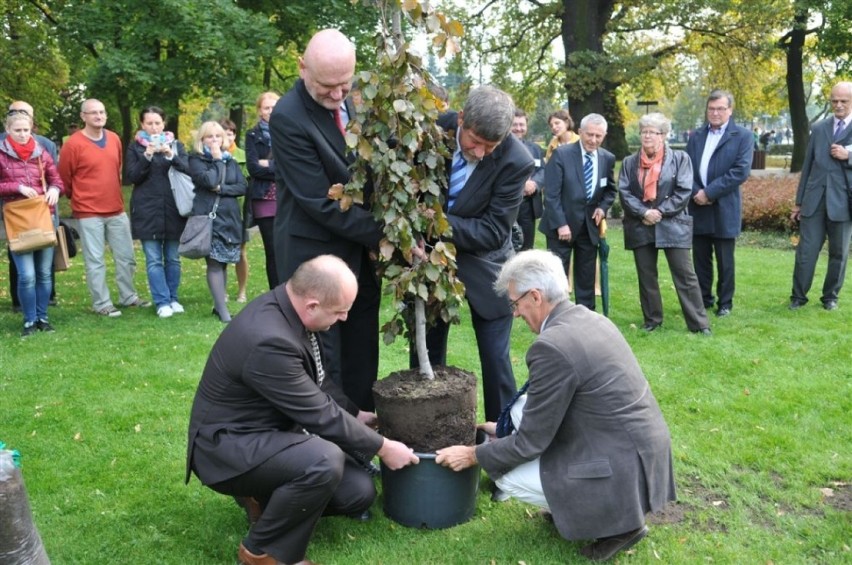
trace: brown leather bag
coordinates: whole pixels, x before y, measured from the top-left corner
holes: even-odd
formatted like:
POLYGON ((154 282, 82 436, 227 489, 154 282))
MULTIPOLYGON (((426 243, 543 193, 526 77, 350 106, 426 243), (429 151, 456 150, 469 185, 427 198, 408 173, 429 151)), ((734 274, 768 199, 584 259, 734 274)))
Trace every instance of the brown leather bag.
POLYGON ((26 253, 56 245, 56 233, 52 221, 50 209, 43 196, 40 195, 36 197, 4 202, 3 207, 3 215, 8 243, 10 251, 17 253, 26 253))

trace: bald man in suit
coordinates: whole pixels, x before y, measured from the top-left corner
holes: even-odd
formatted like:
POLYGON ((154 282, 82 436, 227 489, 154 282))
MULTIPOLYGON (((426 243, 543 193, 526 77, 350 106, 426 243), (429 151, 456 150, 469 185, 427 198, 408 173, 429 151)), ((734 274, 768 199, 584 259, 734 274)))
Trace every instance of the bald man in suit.
POLYGON ((814 124, 810 137, 791 218, 799 223, 800 239, 796 252, 792 290, 789 308, 796 311, 808 302, 807 295, 813 280, 816 264, 825 239, 828 239, 828 266, 824 280, 821 299, 823 308, 830 311, 837 309, 839 293, 844 282, 852 230, 850 211, 850 191, 852 187, 852 91, 852 82, 838 82, 831 91, 832 116, 814 124))
POLYGON ((299 63, 300 80, 277 103, 270 117, 270 127, 277 185, 279 189, 274 230, 274 248, 279 280, 287 280, 301 263, 321 254, 331 254, 341 258, 356 275, 359 285, 358 295, 347 320, 338 324, 322 337, 328 355, 327 372, 362 410, 373 411, 372 387, 378 373, 380 285, 370 251, 376 249, 383 235, 382 227, 373 217, 368 205, 371 187, 365 191, 364 204, 342 212, 338 202, 327 197, 328 189, 336 183, 346 184, 350 177, 349 167, 355 156, 347 151, 342 128, 355 111, 348 97, 355 66, 355 47, 339 30, 325 29, 312 36, 299 63), (343 358, 347 361, 345 371, 342 365, 343 358))

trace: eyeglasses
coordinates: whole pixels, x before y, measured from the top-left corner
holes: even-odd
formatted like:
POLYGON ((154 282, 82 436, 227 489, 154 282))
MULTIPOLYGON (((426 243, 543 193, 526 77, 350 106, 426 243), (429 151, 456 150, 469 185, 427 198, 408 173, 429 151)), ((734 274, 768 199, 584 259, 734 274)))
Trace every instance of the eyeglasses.
POLYGON ((510 302, 509 306, 511 311, 514 312, 516 311, 519 305, 519 302, 530 293, 533 289, 529 289, 520 296, 515 300, 510 302))
POLYGON ((727 106, 723 107, 709 107, 707 108, 707 112, 711 114, 716 113, 723 113, 725 112, 730 108, 727 106))
POLYGON ((648 130, 644 131, 641 131, 640 134, 641 136, 648 137, 658 135, 662 135, 662 132, 658 131, 653 131, 648 130))
POLYGON ((28 116, 30 115, 28 111, 23 109, 9 109, 6 115, 10 116, 18 114, 22 114, 28 116))
POLYGON ((106 115, 106 111, 104 110, 95 110, 91 111, 87 111, 81 112, 82 114, 87 115, 106 115))

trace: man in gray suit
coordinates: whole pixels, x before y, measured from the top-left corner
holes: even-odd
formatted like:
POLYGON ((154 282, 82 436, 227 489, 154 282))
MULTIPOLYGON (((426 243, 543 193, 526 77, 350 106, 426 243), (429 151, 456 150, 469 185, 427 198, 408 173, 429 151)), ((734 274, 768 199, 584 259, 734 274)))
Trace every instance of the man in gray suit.
POLYGON ((808 302, 807 294, 813 281, 816 263, 824 241, 828 238, 828 266, 824 281, 821 299, 823 308, 830 311, 837 308, 838 295, 844 281, 852 229, 849 206, 852 184, 852 82, 838 82, 831 91, 831 103, 834 115, 813 125, 794 206, 791 216, 792 220, 799 223, 800 240, 797 246, 789 310, 797 310, 808 302))
POLYGON ((371 428, 377 421, 374 413, 361 411, 325 373, 317 334, 346 319, 357 294, 356 276, 337 256, 321 255, 299 266, 288 281, 254 300, 226 327, 212 349, 193 402, 188 433, 186 481, 193 471, 204 484, 217 492, 235 497, 246 510, 253 526, 239 547, 239 561, 246 565, 266 565, 276 563, 304 563, 307 545, 321 515, 347 515, 363 520, 376 495, 374 483, 362 464, 377 454, 391 470, 418 463, 418 458, 404 444, 384 438, 371 428))
POLYGON ((608 319, 569 301, 567 280, 560 258, 547 251, 533 250, 520 253, 505 264, 494 287, 510 299, 514 317, 522 317, 534 333, 540 334, 525 356, 530 378, 498 420, 480 426, 492 440, 478 446, 454 446, 439 450, 436 462, 458 471, 478 462, 504 493, 548 510, 560 534, 568 540, 598 538, 594 542, 580 549, 580 553, 592 560, 605 560, 640 541, 648 532, 643 520, 646 513, 658 511, 675 498, 670 435, 658 405, 636 359, 622 335, 608 319))

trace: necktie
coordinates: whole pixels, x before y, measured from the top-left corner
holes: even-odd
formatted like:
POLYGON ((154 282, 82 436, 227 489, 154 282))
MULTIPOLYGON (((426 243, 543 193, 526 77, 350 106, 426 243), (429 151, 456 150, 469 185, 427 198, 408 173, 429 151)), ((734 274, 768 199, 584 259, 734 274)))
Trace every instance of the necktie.
POLYGON ((496 423, 496 434, 498 438, 506 437, 512 433, 515 429, 514 424, 511 418, 511 409, 515 402, 524 394, 525 394, 529 386, 529 381, 527 381, 516 393, 513 397, 507 404, 501 412, 496 423))
POLYGON ((585 153, 585 161, 583 170, 587 201, 590 201, 594 192, 592 153, 585 153))
POLYGON ((845 124, 844 120, 838 120, 837 126, 835 131, 834 134, 834 140, 840 140, 845 130, 845 124))
POLYGON ((322 385, 325 376, 321 358, 320 350, 317 338, 315 332, 308 332, 312 350, 312 354, 317 368, 317 382, 318 386, 322 385))
POLYGON ((333 110, 333 116, 338 129, 340 130, 341 134, 345 136, 346 131, 342 119, 340 108, 338 107, 333 110))
POLYGON ((466 172, 467 163, 462 153, 460 152, 454 162, 451 170, 448 197, 448 208, 452 208, 458 195, 464 187, 466 180, 467 170, 466 172))

